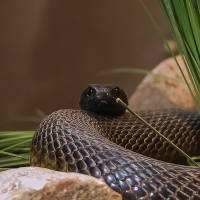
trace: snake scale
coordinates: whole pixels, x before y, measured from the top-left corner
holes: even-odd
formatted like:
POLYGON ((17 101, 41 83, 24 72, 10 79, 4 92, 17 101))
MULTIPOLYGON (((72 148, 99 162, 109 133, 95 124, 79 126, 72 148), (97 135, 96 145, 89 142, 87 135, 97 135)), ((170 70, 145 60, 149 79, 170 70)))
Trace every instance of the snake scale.
MULTIPOLYGON (((42 167, 67 172, 76 172, 93 176, 104 181, 114 190, 121 194, 124 200, 144 199, 161 200, 165 199, 172 200, 178 199, 183 200, 187 199, 196 200, 200 200, 200 169, 197 167, 184 166, 170 163, 183 158, 174 148, 170 146, 152 131, 132 116, 116 103, 115 98, 120 97, 123 101, 127 103, 127 98, 124 91, 121 88, 113 86, 91 85, 81 95, 80 106, 85 110, 60 110, 53 113, 45 118, 36 131, 31 144, 29 160, 32 166, 42 167)), ((195 111, 173 108, 175 109, 166 109, 137 112, 142 117, 163 134, 189 155, 192 156, 199 153, 199 142, 200 118, 199 114, 195 111)))

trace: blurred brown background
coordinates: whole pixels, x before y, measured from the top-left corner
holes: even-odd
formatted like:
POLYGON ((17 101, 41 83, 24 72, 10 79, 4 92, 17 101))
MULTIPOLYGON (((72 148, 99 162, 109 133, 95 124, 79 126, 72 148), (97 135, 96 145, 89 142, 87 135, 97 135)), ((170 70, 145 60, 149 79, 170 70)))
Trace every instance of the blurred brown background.
MULTIPOLYGON (((151 69, 169 55, 163 48, 163 42, 148 16, 138 0, 129 0, 123 1, 117 0, 76 0, 54 1, 40 0, 28 1, 24 0, 18 1, 14 1, 0 0, 0 90, 1 94, 0 105, 0 119, 8 118, 13 116, 22 115, 37 115, 37 108, 47 114, 59 109, 66 108, 72 108, 77 109, 80 92, 89 84, 94 83, 107 83, 119 85, 125 89, 129 95, 133 92, 135 88, 143 76, 136 74, 123 74, 100 76, 96 74, 102 70, 126 67, 133 67, 147 69, 151 69)), ((144 0, 144 2, 156 20, 164 34, 168 37, 169 31, 167 23, 157 1, 144 0)), ((8 129, 12 129, 12 125, 6 125, 2 123, 0 126, 1 130, 8 129)), ((23 129, 28 128, 23 125, 23 129)))

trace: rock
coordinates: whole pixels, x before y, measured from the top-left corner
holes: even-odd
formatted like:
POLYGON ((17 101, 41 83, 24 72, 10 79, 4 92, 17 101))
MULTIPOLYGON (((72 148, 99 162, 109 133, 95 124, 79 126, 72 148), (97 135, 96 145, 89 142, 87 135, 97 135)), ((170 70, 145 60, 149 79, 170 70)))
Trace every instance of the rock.
MULTIPOLYGON (((195 106, 189 90, 183 80, 183 78, 175 61, 174 58, 169 58, 160 63, 157 67, 154 68, 152 72, 157 74, 161 74, 168 77, 181 80, 182 81, 173 81, 161 78, 158 78, 151 75, 146 76, 138 86, 135 91, 129 99, 129 103, 130 107, 134 110, 144 110, 162 108, 171 108, 175 107, 186 108, 194 108, 195 106)), ((176 57, 177 59, 185 75, 186 74, 186 70, 182 59, 180 55, 176 57)))
POLYGON ((0 199, 3 200, 54 200, 54 199, 61 200, 68 200, 66 199, 75 200, 92 200, 96 199, 103 200, 120 200, 122 199, 121 195, 111 189, 107 184, 102 181, 90 176, 74 173, 59 172, 47 169, 34 167, 22 167, 24 168, 13 169, 5 171, 0 173, 0 178, 1 182, 0 189, 0 199))

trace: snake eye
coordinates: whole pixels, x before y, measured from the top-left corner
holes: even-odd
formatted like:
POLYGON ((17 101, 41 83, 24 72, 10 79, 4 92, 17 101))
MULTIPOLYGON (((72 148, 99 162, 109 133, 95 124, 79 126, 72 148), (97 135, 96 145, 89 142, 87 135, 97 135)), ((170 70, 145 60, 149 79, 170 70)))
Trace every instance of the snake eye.
POLYGON ((120 88, 119 87, 115 87, 114 90, 115 95, 118 97, 120 96, 120 88))
POLYGON ((90 87, 87 92, 87 97, 89 97, 96 94, 96 91, 92 88, 90 87))

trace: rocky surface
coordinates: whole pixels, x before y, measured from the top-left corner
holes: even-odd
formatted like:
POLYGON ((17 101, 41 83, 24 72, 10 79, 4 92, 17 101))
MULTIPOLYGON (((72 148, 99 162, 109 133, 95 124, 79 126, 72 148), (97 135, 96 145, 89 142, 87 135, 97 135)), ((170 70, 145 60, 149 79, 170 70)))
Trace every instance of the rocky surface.
MULTIPOLYGON (((180 72, 178 67, 175 62, 174 58, 170 58, 165 60, 153 69, 153 72, 157 74, 161 74, 168 77, 183 81, 173 81, 169 79, 158 78, 151 75, 146 76, 138 86, 136 90, 132 95, 129 100, 129 104, 132 109, 137 110, 143 110, 161 108, 170 108, 174 107, 187 108, 194 108, 195 106, 193 100, 180 72)), ((180 55, 177 58, 177 59, 181 67, 186 75, 186 70, 182 59, 180 55)))
POLYGON ((101 200, 120 200, 122 199, 121 195, 117 193, 110 188, 102 181, 92 177, 76 173, 59 172, 47 169, 34 167, 25 167, 23 168, 13 169, 5 171, 0 173, 0 179, 1 183, 0 188, 0 199, 3 200, 54 200, 68 200, 66 199, 75 200, 92 200, 96 199, 101 200))

